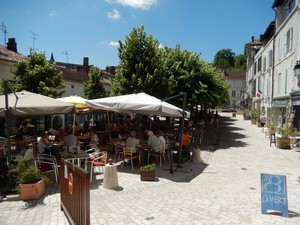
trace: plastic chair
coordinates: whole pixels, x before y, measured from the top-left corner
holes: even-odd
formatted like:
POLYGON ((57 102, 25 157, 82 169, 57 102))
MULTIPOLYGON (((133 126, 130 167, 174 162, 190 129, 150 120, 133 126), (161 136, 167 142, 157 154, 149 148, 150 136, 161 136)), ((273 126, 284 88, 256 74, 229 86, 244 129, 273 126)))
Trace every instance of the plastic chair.
POLYGON ((122 168, 123 170, 123 166, 125 163, 129 163, 130 161, 132 169, 133 171, 133 159, 135 159, 138 157, 136 156, 138 155, 134 154, 136 150, 135 148, 127 147, 123 147, 123 161, 122 168))
POLYGON ((92 175, 95 168, 99 168, 99 172, 102 172, 103 174, 104 170, 103 172, 103 167, 104 167, 107 161, 107 157, 108 153, 106 151, 102 151, 104 152, 94 153, 92 154, 96 157, 91 161, 90 176, 90 182, 92 182, 92 175), (100 170, 101 168, 101 171, 100 170))
POLYGON ((164 160, 166 165, 166 162, 167 164, 165 155, 166 153, 166 148, 164 146, 160 146, 158 147, 153 150, 149 152, 148 157, 148 165, 149 163, 150 156, 153 156, 159 159, 160 165, 161 168, 162 166, 162 157, 164 160), (158 151, 154 151, 156 150, 158 149, 158 151))
POLYGON ((39 154, 37 158, 34 161, 34 163, 37 169, 38 169, 42 172, 46 172, 53 171, 55 175, 55 178, 57 184, 58 182, 59 172, 58 168, 60 167, 57 163, 57 161, 55 157, 50 155, 44 154, 39 154))

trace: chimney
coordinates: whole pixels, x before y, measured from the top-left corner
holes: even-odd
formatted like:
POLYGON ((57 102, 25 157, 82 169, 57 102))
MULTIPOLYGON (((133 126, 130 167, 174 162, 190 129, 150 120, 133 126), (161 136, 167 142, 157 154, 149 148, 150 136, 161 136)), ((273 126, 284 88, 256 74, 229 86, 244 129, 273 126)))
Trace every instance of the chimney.
POLYGON ((8 50, 13 51, 17 53, 17 43, 15 42, 15 38, 10 38, 8 39, 7 48, 8 50))
POLYGON ((89 73, 89 58, 88 57, 84 57, 83 60, 83 72, 85 73, 89 73))
POLYGON ((250 37, 252 38, 252 42, 254 42, 254 36, 250 37))

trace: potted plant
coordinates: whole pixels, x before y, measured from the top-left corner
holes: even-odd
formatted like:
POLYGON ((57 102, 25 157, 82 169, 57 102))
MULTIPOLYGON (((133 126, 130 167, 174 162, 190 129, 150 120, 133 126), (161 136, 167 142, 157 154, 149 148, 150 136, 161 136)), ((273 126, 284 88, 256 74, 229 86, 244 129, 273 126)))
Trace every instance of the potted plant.
POLYGON ((143 165, 140 169, 140 177, 141 181, 154 181, 155 179, 155 174, 156 166, 153 162, 152 164, 148 164, 144 166, 143 165))
POLYGON ((278 127, 277 131, 280 136, 280 137, 277 138, 277 147, 281 149, 291 149, 291 143, 293 139, 293 137, 295 137, 298 131, 297 130, 292 124, 288 123, 282 127, 278 127))
POLYGON ((271 123, 268 127, 268 131, 270 135, 275 135, 277 131, 277 125, 273 123, 271 123))
POLYGON ((256 125, 257 124, 257 120, 259 116, 259 110, 257 109, 253 109, 250 113, 251 120, 251 124, 256 125))
POLYGON ((50 179, 47 177, 41 174, 41 173, 33 164, 27 165, 25 161, 24 160, 20 160, 15 167, 11 171, 12 175, 15 175, 17 184, 18 185, 16 189, 20 194, 20 198, 23 200, 33 200, 38 199, 44 194, 45 190, 45 185, 46 183, 50 183, 50 179))

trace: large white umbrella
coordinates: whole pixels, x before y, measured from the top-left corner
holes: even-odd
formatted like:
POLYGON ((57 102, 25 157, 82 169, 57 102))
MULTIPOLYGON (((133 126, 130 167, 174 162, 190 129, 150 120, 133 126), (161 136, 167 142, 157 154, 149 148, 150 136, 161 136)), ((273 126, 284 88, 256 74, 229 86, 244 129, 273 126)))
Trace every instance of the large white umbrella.
MULTIPOLYGON (((26 91, 20 91, 22 92, 11 93, 7 95, 9 108, 10 116, 20 117, 27 116, 39 116, 46 115, 63 114, 70 113, 74 111, 74 105, 72 104, 60 101, 53 98, 34 93, 26 91)), ((5 117, 6 104, 5 95, 0 95, 0 117, 5 117)))
MULTIPOLYGON (((175 117, 182 117, 182 109, 178 107, 147 94, 142 92, 142 93, 133 94, 118 96, 102 98, 91 100, 86 101, 87 106, 94 108, 99 109, 118 112, 125 113, 129 113, 129 112, 138 114, 151 115, 155 115, 175 117)), ((188 118, 190 114, 186 112, 188 118)))

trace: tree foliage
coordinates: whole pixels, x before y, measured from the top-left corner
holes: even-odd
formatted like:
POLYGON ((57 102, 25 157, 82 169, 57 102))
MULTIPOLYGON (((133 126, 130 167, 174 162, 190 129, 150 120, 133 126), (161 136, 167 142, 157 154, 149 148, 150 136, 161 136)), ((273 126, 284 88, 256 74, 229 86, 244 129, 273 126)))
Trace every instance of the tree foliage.
POLYGON ((238 55, 235 59, 234 68, 237 70, 242 71, 246 71, 247 67, 247 56, 245 54, 242 54, 238 55))
POLYGON ((15 91, 19 91, 26 90, 34 93, 38 93, 47 96, 55 98, 60 97, 64 91, 63 92, 64 86, 64 82, 62 72, 57 72, 55 65, 51 64, 47 61, 44 53, 37 53, 30 49, 30 54, 28 60, 24 60, 17 63, 13 72, 15 81, 12 86, 15 91))
POLYGON ((88 99, 95 99, 105 97, 107 96, 106 91, 102 82, 102 73, 100 69, 96 67, 92 67, 90 71, 90 76, 89 80, 84 83, 84 96, 88 99))
POLYGON ((227 70, 234 67, 235 57, 235 53, 230 49, 223 49, 219 51, 218 51, 214 57, 214 59, 213 63, 216 68, 223 70, 227 70))
POLYGON ((131 33, 127 36, 124 43, 119 42, 120 46, 118 50, 118 54, 120 61, 116 74, 115 82, 112 83, 112 95, 130 94, 133 93, 144 92, 159 97, 164 97, 170 93, 169 86, 173 81, 166 76, 164 68, 162 64, 162 59, 163 51, 160 50, 158 41, 153 39, 152 36, 146 36, 143 26, 133 29, 131 33))
POLYGON ((229 98, 228 93, 228 87, 226 82, 222 76, 213 65, 210 65, 201 60, 199 54, 186 50, 182 50, 178 44, 175 48, 160 47, 158 41, 153 39, 152 36, 147 36, 143 26, 133 29, 131 33, 127 36, 124 43, 120 42, 119 53, 120 62, 117 71, 115 79, 112 83, 112 95, 130 94, 140 92, 145 92, 161 99, 167 98, 176 95, 180 96, 168 101, 178 106, 182 105, 182 97, 181 92, 187 92, 187 107, 191 109, 195 106, 199 105, 214 106, 220 106, 226 104, 229 98))

